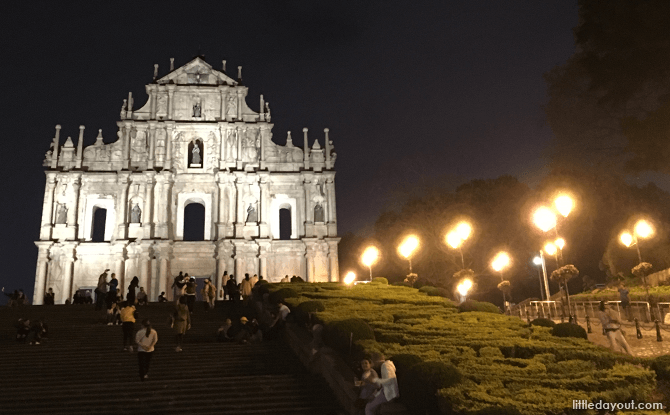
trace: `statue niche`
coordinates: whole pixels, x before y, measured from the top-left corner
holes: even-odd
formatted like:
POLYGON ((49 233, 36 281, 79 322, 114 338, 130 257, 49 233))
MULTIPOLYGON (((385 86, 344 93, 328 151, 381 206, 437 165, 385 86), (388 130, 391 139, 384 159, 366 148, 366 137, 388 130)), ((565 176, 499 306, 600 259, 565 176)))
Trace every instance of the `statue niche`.
POLYGON ((324 217, 324 211, 323 207, 320 202, 317 202, 314 208, 314 222, 318 222, 322 223, 325 222, 324 217))
POLYGON ((130 223, 141 223, 141 213, 142 213, 138 203, 135 203, 134 206, 131 211, 131 218, 130 223))
POLYGON ((188 148, 188 168, 202 168, 203 152, 204 149, 202 140, 198 138, 190 142, 188 148))

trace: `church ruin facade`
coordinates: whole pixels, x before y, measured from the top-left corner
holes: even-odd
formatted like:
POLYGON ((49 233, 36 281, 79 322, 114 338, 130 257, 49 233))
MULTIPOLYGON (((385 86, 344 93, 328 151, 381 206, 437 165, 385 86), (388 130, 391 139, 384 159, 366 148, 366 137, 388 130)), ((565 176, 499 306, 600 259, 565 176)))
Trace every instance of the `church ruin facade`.
POLYGON ((182 271, 198 277, 210 277, 220 288, 222 273, 234 274, 239 282, 245 273, 261 275, 273 283, 288 275, 297 275, 309 282, 337 281, 339 277, 334 165, 336 156, 326 128, 323 148, 317 139, 309 146, 307 129, 303 129, 302 146, 295 146, 289 133, 284 147, 273 142, 270 108, 261 95, 258 112, 253 110, 246 103, 248 88, 241 83, 241 66, 236 80, 227 75, 225 69, 216 70, 199 56, 183 66, 173 70, 159 78, 156 64, 153 83, 146 85, 148 101, 135 111, 132 94, 123 102, 115 142, 105 143, 100 129, 93 145, 83 147, 84 126, 80 126, 76 147, 70 137, 60 145, 60 125, 45 158, 46 181, 35 278, 34 303, 41 304, 46 289, 54 288, 56 303, 62 303, 80 289, 95 287, 100 274, 106 269, 115 274, 124 293, 131 279, 136 275, 152 301, 162 292, 170 294, 173 277, 182 271), (193 225, 188 212, 195 212, 197 240, 185 240, 185 228, 193 225))

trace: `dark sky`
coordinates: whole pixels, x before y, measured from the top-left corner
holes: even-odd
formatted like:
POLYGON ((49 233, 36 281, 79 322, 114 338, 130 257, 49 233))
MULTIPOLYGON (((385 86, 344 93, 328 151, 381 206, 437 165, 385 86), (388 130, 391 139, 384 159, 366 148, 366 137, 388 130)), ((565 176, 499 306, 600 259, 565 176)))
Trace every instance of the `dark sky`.
POLYGON ((542 74, 574 53, 572 29, 577 23, 577 1, 512 1, 498 2, 465 0, 412 2, 400 1, 331 1, 155 2, 62 2, 25 0, 10 7, 4 5, 0 41, 2 86, 2 195, 3 263, 0 285, 10 289, 21 287, 32 294, 37 249, 32 242, 38 238, 45 180, 42 162, 57 124, 62 124, 61 141, 78 135, 78 125, 86 125, 85 146, 93 143, 100 127, 107 143, 114 139, 122 101, 132 90, 137 108, 147 101, 143 86, 151 81, 154 63, 160 64, 159 74, 166 74, 171 56, 178 68, 200 53, 217 69, 226 58, 230 75, 242 64, 244 82, 249 88, 248 105, 257 111, 259 93, 271 104, 274 140, 283 145, 288 129, 299 138, 303 127, 310 128, 310 139, 323 141, 323 128, 328 127, 338 155, 336 169, 339 232, 365 232, 384 209, 397 207, 408 193, 439 184, 449 188, 468 180, 510 174, 533 186, 542 176, 547 161, 543 157, 552 137, 541 108, 547 98, 542 74))

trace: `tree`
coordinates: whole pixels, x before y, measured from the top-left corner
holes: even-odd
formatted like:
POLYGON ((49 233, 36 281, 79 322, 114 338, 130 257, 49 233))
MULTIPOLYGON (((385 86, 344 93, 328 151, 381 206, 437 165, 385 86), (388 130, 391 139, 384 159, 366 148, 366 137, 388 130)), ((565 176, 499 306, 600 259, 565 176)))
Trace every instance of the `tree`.
POLYGON ((576 51, 566 63, 553 69, 545 75, 550 99, 545 109, 549 123, 556 137, 552 152, 553 166, 571 166, 603 168, 619 172, 623 168, 633 172, 649 170, 670 173, 670 145, 665 137, 668 132, 670 112, 670 34, 667 29, 670 25, 670 3, 665 0, 650 0, 642 2, 615 0, 604 2, 579 0, 579 25, 574 29, 576 51))

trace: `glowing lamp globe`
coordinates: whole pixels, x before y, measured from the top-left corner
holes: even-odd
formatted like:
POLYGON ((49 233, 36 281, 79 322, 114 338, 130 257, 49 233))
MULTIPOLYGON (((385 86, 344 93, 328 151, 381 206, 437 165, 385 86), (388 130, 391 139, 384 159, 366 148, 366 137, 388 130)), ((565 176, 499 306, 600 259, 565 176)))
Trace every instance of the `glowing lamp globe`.
POLYGON ((627 247, 630 247, 633 241, 633 238, 631 234, 627 232, 625 232, 620 235, 620 240, 623 245, 627 247))
POLYGON ((557 252, 557 248, 555 244, 550 242, 551 243, 547 243, 544 248, 545 252, 550 255, 555 255, 557 252))
POLYGON ((574 205, 574 203, 571 197, 563 194, 564 195, 560 195, 556 198, 554 203, 557 210, 562 216, 567 217, 571 211, 574 205))
POLYGON ((457 286, 457 290, 461 296, 465 297, 468 293, 472 287, 472 281, 469 279, 465 279, 457 286))
POLYGON ((538 266, 542 264, 542 259, 538 256, 537 256, 533 258, 533 263, 538 266))
POLYGON ((417 237, 413 235, 409 235, 398 248, 398 253, 405 258, 409 258, 417 247, 419 246, 419 241, 417 237))
POLYGON ((345 277, 344 279, 344 283, 347 285, 351 285, 356 279, 356 274, 353 272, 348 272, 345 277))
POLYGON ((457 231, 453 231, 449 233, 448 233, 446 237, 446 241, 448 245, 455 249, 459 247, 463 241, 459 234, 458 235, 457 231))
POLYGON ((647 238, 651 236, 653 233, 653 229, 650 224, 646 221, 644 220, 640 220, 635 224, 634 231, 636 235, 643 238, 647 238))
POLYGON ((508 254, 504 252, 501 252, 497 254, 492 263, 492 267, 495 271, 500 272, 510 264, 510 258, 508 254))
POLYGON ((565 241, 563 238, 559 238, 553 243, 559 248, 557 249, 563 250, 563 249, 565 245, 565 241))
POLYGON ((543 206, 539 208, 534 212, 533 217, 533 223, 540 229, 544 232, 548 231, 556 226, 556 215, 548 208, 543 206))
POLYGON ((372 246, 370 246, 363 252, 362 259, 363 264, 367 266, 367 267, 371 267, 374 263, 376 263, 379 257, 379 251, 376 247, 372 246))
POLYGON ((462 241, 467 240, 470 234, 472 229, 470 225, 468 223, 464 222, 460 222, 457 226, 456 228, 456 232, 458 236, 459 236, 462 241))

